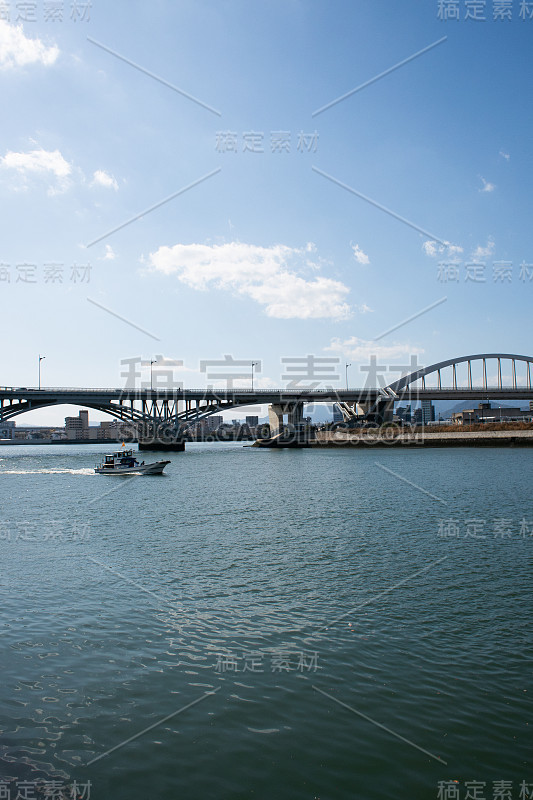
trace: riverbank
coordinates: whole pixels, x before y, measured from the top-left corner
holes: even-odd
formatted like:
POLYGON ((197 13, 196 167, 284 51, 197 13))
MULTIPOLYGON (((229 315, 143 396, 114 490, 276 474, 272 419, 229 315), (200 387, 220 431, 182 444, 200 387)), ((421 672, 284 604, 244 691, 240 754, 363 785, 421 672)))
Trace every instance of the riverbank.
POLYGON ((112 440, 92 439, 79 440, 59 439, 0 439, 0 445, 16 446, 55 445, 82 445, 107 444, 108 447, 117 446, 117 442, 112 440))
POLYGON ((402 447, 454 447, 511 446, 533 446, 533 429, 490 430, 446 431, 430 432, 426 430, 404 433, 395 429, 386 429, 380 429, 356 431, 317 431, 316 440, 310 444, 315 447, 402 447))

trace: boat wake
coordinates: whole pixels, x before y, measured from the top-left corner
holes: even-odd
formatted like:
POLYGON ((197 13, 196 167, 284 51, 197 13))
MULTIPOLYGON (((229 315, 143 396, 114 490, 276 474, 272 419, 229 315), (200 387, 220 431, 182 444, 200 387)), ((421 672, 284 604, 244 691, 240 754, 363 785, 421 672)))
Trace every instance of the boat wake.
POLYGON ((78 469, 49 469, 43 468, 41 469, 0 470, 0 475, 21 475, 44 474, 59 474, 82 475, 92 475, 95 470, 86 468, 78 469))

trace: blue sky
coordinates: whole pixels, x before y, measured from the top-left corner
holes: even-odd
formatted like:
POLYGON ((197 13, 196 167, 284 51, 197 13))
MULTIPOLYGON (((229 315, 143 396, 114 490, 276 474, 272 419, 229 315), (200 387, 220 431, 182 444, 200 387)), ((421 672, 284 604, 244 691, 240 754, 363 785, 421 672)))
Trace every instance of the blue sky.
MULTIPOLYGON (((471 0, 457 1, 460 19, 439 19, 439 0, 317 2, 310 0, 156 2, 64 3, 62 20, 49 21, 53 3, 35 0, 35 20, 21 21, 15 0, 0 9, 0 82, 4 109, 0 141, 2 348, 2 385, 36 386, 38 354, 45 354, 41 381, 48 386, 123 386, 121 359, 163 357, 183 361, 183 367, 159 364, 190 388, 217 382, 199 362, 225 358, 262 361, 256 386, 286 386, 284 357, 337 357, 338 387, 343 386, 347 362, 351 386, 365 383, 361 368, 373 352, 388 366, 407 363, 414 353, 423 365, 472 352, 532 353, 528 327, 533 279, 533 244, 530 224, 533 3, 486 1, 483 20, 465 19, 471 0), (405 64, 319 114, 314 112, 408 58, 405 64), (447 300, 378 341, 373 338, 443 298, 447 300), (361 198, 361 194, 403 218, 404 222, 361 198), (147 210, 192 184, 197 184, 155 209, 147 210), (512 18, 493 18, 504 5, 512 18), (173 85, 167 86, 123 59, 173 85), (109 234, 146 210, 144 216, 109 234)), ((62 422, 67 408, 19 417, 18 424, 62 422)), ((150 380, 146 362, 139 380, 150 380)))

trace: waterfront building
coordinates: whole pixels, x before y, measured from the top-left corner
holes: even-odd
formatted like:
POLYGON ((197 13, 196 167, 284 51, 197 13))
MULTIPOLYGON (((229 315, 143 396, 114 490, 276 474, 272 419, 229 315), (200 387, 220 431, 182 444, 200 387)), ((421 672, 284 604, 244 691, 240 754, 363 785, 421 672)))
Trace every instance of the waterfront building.
POLYGON ((91 439, 119 441, 122 439, 131 439, 132 433, 136 436, 135 426, 130 423, 126 423, 116 420, 104 421, 100 422, 99 426, 93 429, 90 433, 89 438, 91 439))
POLYGON ((342 413, 338 404, 334 403, 333 406, 333 422, 336 423, 343 422, 344 418, 342 413))
POLYGON ((106 439, 116 438, 117 421, 102 421, 96 430, 96 439, 106 439))
POLYGON ((206 425, 206 429, 210 432, 216 431, 223 423, 223 415, 212 415, 207 417, 205 421, 206 425))
POLYGON ((65 428, 67 439, 72 440, 78 440, 89 439, 89 429, 88 410, 83 410, 79 412, 78 417, 65 417, 65 428))
POLYGON ((531 409, 527 410, 522 410, 517 407, 501 407, 493 408, 490 402, 481 402, 476 409, 466 409, 460 412, 452 414, 452 420, 457 424, 469 424, 489 422, 493 423, 503 421, 531 421, 533 418, 533 412, 531 409))
POLYGON ((396 410, 395 415, 397 416, 398 420, 407 423, 411 423, 411 405, 407 405, 405 406, 399 406, 396 410))
POLYGON ((421 425, 422 423, 422 410, 421 408, 417 408, 411 416, 411 421, 416 425, 421 425))
POLYGON ((14 430, 14 435, 12 438, 19 440, 48 440, 62 438, 62 428, 57 429, 50 427, 20 427, 14 430))
POLYGON ((2 421, 0 424, 0 439, 9 439, 11 440, 15 438, 15 429, 16 423, 13 421, 2 421))
POLYGON ((432 400, 422 400, 421 404, 422 420, 422 424, 425 425, 429 424, 431 422, 435 421, 435 409, 431 401, 432 400))

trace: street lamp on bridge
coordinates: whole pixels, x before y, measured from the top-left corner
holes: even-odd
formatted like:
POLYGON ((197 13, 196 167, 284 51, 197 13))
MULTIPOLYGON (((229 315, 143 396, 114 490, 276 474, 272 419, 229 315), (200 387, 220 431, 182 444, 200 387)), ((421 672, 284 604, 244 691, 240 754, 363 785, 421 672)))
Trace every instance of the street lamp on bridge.
POLYGON ((152 392, 153 390, 153 364, 157 363, 157 360, 151 360, 150 363, 150 379, 151 377, 150 384, 150 388, 152 392))
POLYGON ((345 367, 346 375, 346 390, 348 390, 348 368, 352 365, 347 363, 346 363, 345 367))
POLYGON ((39 353, 38 362, 38 385, 39 391, 41 388, 41 361, 45 359, 45 356, 41 356, 39 353))
POLYGON ((254 370, 255 366, 257 366, 259 362, 252 361, 251 364, 251 389, 253 393, 254 385, 254 370))

